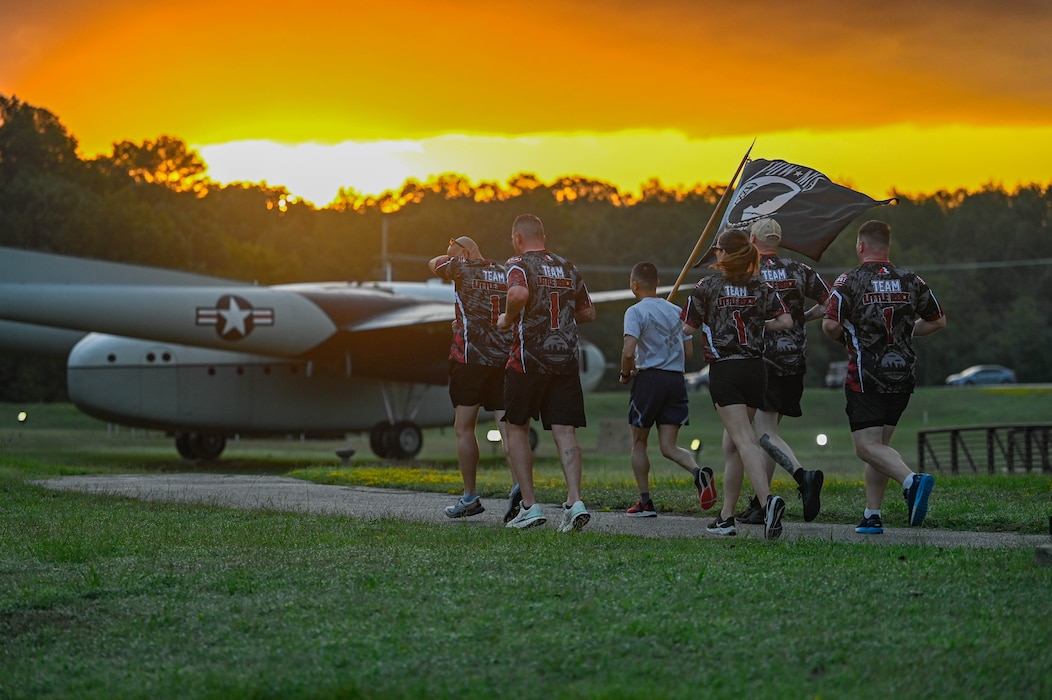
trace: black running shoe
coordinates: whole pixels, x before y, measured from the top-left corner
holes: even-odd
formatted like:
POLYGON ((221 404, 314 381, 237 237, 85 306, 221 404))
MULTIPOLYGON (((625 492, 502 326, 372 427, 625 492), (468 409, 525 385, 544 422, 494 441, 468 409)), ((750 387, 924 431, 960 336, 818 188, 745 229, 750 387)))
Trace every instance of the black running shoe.
POLYGON ((863 534, 882 534, 884 531, 882 524, 882 520, 880 514, 875 514, 868 517, 864 517, 855 530, 856 533, 863 534))
POLYGON ((515 482, 509 494, 506 511, 503 517, 503 522, 506 524, 512 521, 518 514, 521 508, 522 496, 519 485, 515 482))
POLYGON ((779 538, 782 533, 782 526, 781 521, 785 506, 784 500, 780 496, 771 495, 768 499, 765 511, 764 533, 765 539, 771 540, 779 538))
POLYGON ((743 524, 764 524, 764 510, 760 506, 758 498, 754 495, 745 510, 739 514, 735 516, 736 520, 743 524))
POLYGON ((802 500, 803 510, 803 515, 805 522, 811 522, 816 518, 820 510, 820 494, 824 480, 824 473, 820 470, 805 470, 803 481, 798 488, 799 493, 802 500))
POLYGON ((706 528, 706 533, 719 536, 736 536, 735 518, 732 516, 726 521, 721 520, 719 516, 706 528))

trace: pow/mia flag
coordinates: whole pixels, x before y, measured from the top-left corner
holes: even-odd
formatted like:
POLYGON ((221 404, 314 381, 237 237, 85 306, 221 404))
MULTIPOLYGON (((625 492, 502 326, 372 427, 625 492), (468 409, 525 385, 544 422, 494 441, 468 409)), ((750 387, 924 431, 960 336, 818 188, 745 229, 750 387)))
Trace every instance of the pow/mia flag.
POLYGON ((729 202, 717 232, 729 227, 747 231, 754 221, 771 217, 779 223, 782 233, 781 246, 817 261, 832 242, 851 221, 872 207, 889 204, 896 199, 875 200, 864 194, 836 184, 822 173, 810 168, 778 160, 754 159, 745 166, 740 183, 729 202))

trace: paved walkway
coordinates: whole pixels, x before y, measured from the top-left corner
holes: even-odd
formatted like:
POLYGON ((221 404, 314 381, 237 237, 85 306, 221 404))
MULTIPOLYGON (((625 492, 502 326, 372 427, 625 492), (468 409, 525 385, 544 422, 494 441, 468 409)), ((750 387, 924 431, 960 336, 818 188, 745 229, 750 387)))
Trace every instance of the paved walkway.
MULTIPOLYGON (((505 505, 503 500, 485 499, 486 513, 465 520, 451 521, 442 510, 453 502, 451 495, 400 490, 326 485, 280 476, 183 473, 173 474, 70 476, 34 482, 50 489, 118 495, 143 500, 206 504, 226 507, 340 515, 369 519, 394 518, 417 522, 444 523, 453 526, 501 526, 505 505)), ((914 528, 886 527, 883 535, 858 535, 851 524, 807 523, 787 521, 783 535, 785 539, 807 538, 872 545, 911 544, 944 547, 967 547, 986 548, 1023 547, 1034 548, 1052 543, 1051 536, 1008 533, 967 532, 914 528)), ((630 518, 620 512, 595 512, 586 531, 649 537, 712 537, 703 532, 710 516, 660 515, 654 518, 630 518)), ((762 525, 739 525, 738 537, 763 538, 762 525)), ((556 528, 560 519, 559 506, 545 504, 548 520, 545 528, 556 528)))

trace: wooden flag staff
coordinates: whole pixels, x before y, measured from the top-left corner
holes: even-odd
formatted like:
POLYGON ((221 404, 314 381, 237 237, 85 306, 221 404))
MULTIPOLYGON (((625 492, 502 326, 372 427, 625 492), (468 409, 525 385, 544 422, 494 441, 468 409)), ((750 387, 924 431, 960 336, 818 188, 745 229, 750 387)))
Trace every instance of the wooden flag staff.
POLYGON ((724 201, 733 190, 735 182, 748 160, 756 140, 755 138, 737 168, 715 208, 698 241, 668 296, 667 300, 671 301, 677 292, 679 287, 694 263, 701 249, 710 237, 711 230, 723 208, 724 201))

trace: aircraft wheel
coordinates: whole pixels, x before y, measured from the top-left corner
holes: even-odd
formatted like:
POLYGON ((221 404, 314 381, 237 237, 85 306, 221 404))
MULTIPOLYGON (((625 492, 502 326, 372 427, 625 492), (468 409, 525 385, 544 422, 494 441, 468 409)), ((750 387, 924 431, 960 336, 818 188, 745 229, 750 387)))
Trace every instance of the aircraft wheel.
POLYGON ((390 456, 399 459, 410 459, 416 456, 422 448, 423 439, 421 429, 415 424, 408 421, 402 421, 397 423, 388 430, 386 443, 389 449, 390 456))
POLYGON ((224 435, 207 433, 195 433, 191 435, 190 444, 195 458, 207 461, 215 460, 221 455, 225 448, 226 439, 224 435))
POLYGON ((387 458, 390 456, 387 444, 387 435, 392 426, 389 422, 384 421, 374 425, 370 433, 370 447, 374 454, 381 458, 387 458))
POLYGON ((195 455, 193 451, 191 436, 189 433, 177 433, 175 436, 175 446, 180 456, 187 460, 191 460, 195 459, 195 455))

